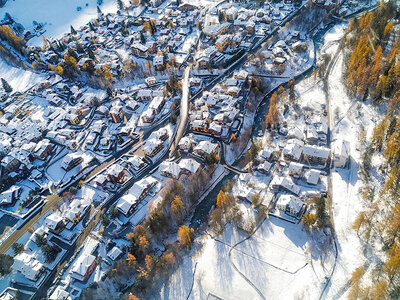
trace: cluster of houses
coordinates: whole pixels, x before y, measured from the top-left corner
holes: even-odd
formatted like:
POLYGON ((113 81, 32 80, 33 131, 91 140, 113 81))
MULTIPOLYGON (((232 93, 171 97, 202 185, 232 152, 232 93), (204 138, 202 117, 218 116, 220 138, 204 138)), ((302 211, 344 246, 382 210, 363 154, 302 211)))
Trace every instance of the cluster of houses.
POLYGON ((295 8, 293 4, 281 2, 279 3, 269 3, 257 8, 230 2, 216 6, 209 10, 206 15, 203 33, 202 46, 203 50, 196 56, 196 63, 199 68, 214 68, 225 65, 229 62, 231 57, 242 49, 247 50, 251 48, 257 40, 254 38, 259 38, 272 31, 275 26, 282 23, 284 20, 295 8))
MULTIPOLYGON (((78 29, 71 28, 71 32, 67 34, 61 39, 50 42, 48 50, 44 51, 35 48, 30 50, 30 59, 39 66, 56 65, 65 61, 64 53, 73 49, 77 67, 82 71, 93 75, 97 69, 101 72, 110 72, 113 77, 112 81, 126 75, 127 69, 161 71, 174 66, 176 58, 174 53, 188 52, 195 42, 191 38, 198 29, 196 25, 199 19, 200 11, 197 7, 189 4, 179 4, 175 1, 171 1, 164 9, 149 9, 143 13, 131 13, 103 14, 99 7, 97 18, 78 29)), ((157 5, 161 1, 148 1, 157 5)))
POLYGON ((233 74, 233 76, 227 79, 222 83, 215 86, 211 91, 203 93, 201 97, 195 100, 190 111, 190 127, 193 132, 207 134, 220 137, 224 139, 230 139, 232 134, 237 133, 242 124, 243 118, 242 111, 243 113, 245 99, 247 94, 247 88, 248 72, 242 69, 233 74))

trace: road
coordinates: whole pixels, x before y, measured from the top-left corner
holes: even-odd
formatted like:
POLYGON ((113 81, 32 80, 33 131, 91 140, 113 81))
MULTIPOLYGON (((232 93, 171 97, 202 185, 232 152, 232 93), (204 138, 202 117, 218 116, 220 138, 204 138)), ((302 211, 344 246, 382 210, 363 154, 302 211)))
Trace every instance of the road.
POLYGON ((36 223, 42 216, 44 214, 55 206, 55 204, 59 202, 62 199, 57 195, 50 195, 48 196, 47 197, 47 203, 42 207, 38 213, 37 213, 27 222, 20 228, 13 232, 0 246, 0 253, 3 254, 28 230, 33 227, 34 223, 36 223))
POLYGON ((188 115, 189 90, 189 77, 191 66, 190 68, 190 65, 186 67, 183 78, 182 79, 182 95, 180 107, 180 117, 177 131, 175 137, 174 142, 171 144, 169 157, 172 157, 179 142, 183 135, 186 131, 188 115))

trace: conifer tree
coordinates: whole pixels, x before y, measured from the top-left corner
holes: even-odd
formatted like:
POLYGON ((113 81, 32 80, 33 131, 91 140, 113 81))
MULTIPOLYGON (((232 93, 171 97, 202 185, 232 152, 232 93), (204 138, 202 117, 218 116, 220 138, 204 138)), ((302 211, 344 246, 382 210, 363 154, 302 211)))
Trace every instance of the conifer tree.
POLYGON ((9 83, 3 78, 1 78, 1 80, 2 86, 5 92, 7 93, 11 93, 13 90, 9 83))

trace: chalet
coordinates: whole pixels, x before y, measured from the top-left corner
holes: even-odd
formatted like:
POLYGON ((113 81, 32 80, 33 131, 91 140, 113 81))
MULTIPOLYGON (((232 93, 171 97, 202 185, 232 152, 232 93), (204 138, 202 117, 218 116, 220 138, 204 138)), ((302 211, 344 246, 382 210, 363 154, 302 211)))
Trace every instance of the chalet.
POLYGON ((218 150, 218 144, 207 141, 200 141, 196 147, 194 149, 194 153, 201 156, 210 155, 216 154, 218 150))
POLYGON ((178 179, 181 173, 181 169, 179 165, 177 163, 173 162, 163 161, 160 165, 159 169, 162 176, 169 177, 174 179, 178 179))
POLYGON ((149 86, 156 84, 157 82, 156 78, 153 76, 151 77, 147 77, 145 80, 146 85, 149 86))
POLYGON ((288 170, 289 175, 296 177, 298 177, 302 175, 303 169, 303 165, 299 163, 294 162, 290 162, 288 170))
POLYGON ((248 77, 248 72, 245 70, 242 69, 234 73, 234 78, 238 80, 246 80, 248 77))
POLYGON ((221 135, 222 131, 222 127, 221 125, 216 123, 217 122, 213 122, 209 124, 208 132, 214 135, 221 135))
POLYGON ((264 162, 258 165, 257 170, 261 173, 265 174, 266 175, 270 172, 272 165, 270 162, 266 161, 264 161, 264 162))
POLYGON ((267 149, 262 149, 259 154, 258 154, 256 158, 256 162, 261 163, 265 161, 271 161, 271 160, 273 157, 273 155, 271 151, 267 149))
POLYGON ((234 21, 238 16, 238 10, 235 6, 231 6, 230 8, 225 11, 225 14, 228 21, 234 21))
POLYGON ((227 91, 227 94, 234 97, 239 97, 241 90, 239 87, 235 86, 230 86, 227 91))
POLYGON ((190 137, 186 136, 184 136, 180 141, 178 145, 179 149, 186 151, 190 151, 192 148, 194 143, 192 139, 190 137))
POLYGON ((34 158, 41 160, 44 160, 52 153, 53 147, 49 140, 48 139, 44 139, 37 143, 35 148, 32 154, 34 158))
POLYGON ((215 38, 223 34, 227 31, 229 27, 229 23, 223 23, 221 24, 209 25, 205 27, 204 31, 205 35, 210 37, 215 38))
POLYGON ((68 171, 70 170, 79 164, 83 161, 83 158, 81 154, 74 152, 72 153, 70 153, 65 156, 64 157, 61 166, 64 170, 68 171))
POLYGON ((98 186, 104 186, 108 181, 107 176, 103 174, 100 174, 96 176, 93 180, 94 183, 98 186))
POLYGON ((136 42, 137 43, 132 44, 131 46, 131 50, 134 56, 136 56, 140 58, 148 58, 149 54, 148 48, 145 46, 141 44, 136 42))
POLYGON ((137 182, 132 186, 127 194, 121 197, 119 201, 117 202, 116 207, 123 215, 127 216, 131 215, 139 203, 147 196, 150 191, 158 182, 154 177, 149 176, 137 182))
POLYGON ((110 114, 113 122, 115 123, 119 123, 123 121, 122 120, 124 115, 123 107, 120 105, 115 105, 111 107, 110 114))
POLYGON ((156 115, 155 111, 152 109, 149 108, 141 114, 141 118, 144 123, 151 123, 153 122, 156 115))
POLYGON ((63 217, 58 215, 55 213, 52 214, 45 218, 45 224, 50 231, 56 234, 59 234, 63 229, 65 225, 63 219, 63 217))
POLYGON ((154 68, 158 71, 161 71, 165 69, 164 57, 162 55, 158 55, 153 58, 153 64, 154 68))
POLYGON ((282 194, 278 199, 276 203, 275 208, 282 211, 287 214, 294 217, 299 218, 304 204, 299 198, 292 195, 282 194))
POLYGON ((309 162, 317 164, 324 164, 328 161, 330 153, 330 150, 327 148, 320 147, 308 145, 305 145, 303 149, 303 159, 309 162))
POLYGON ((127 159, 127 162, 131 165, 133 169, 137 171, 138 170, 142 168, 145 164, 143 160, 140 156, 136 155, 133 155, 127 159))
POLYGON ((151 138, 146 141, 143 147, 143 149, 146 155, 150 157, 153 157, 163 149, 164 147, 163 141, 159 139, 153 138, 151 138))
POLYGON ((298 161, 301 157, 303 150, 304 143, 301 141, 297 139, 291 139, 287 141, 287 143, 282 152, 283 152, 284 158, 287 159, 291 160, 298 161))
POLYGON ((319 170, 311 169, 305 173, 305 176, 304 176, 307 183, 313 185, 317 185, 320 179, 321 172, 319 170))
POLYGON ((90 254, 81 254, 73 265, 70 274, 71 277, 78 281, 85 283, 88 279, 94 270, 96 265, 96 257, 90 254))
POLYGON ((272 188, 276 189, 280 189, 294 194, 294 195, 299 196, 300 194, 300 187, 293 182, 292 178, 288 177, 275 176, 272 181, 271 184, 272 188))
POLYGON ((14 258, 14 262, 12 268, 13 270, 22 274, 23 276, 32 281, 37 281, 42 273, 43 273, 44 268, 43 264, 36 259, 33 255, 24 252, 20 254, 19 254, 14 258))
POLYGON ((21 192, 21 188, 18 186, 16 186, 14 185, 7 190, 1 193, 0 196, 0 206, 3 207, 13 206, 18 199, 19 199, 21 192))
POLYGON ((223 34, 225 35, 222 35, 218 36, 217 41, 216 39, 215 45, 217 48, 219 52, 223 52, 228 46, 230 43, 230 39, 229 35, 223 34))
POLYGON ((316 143, 318 140, 318 135, 317 131, 315 127, 311 125, 309 125, 308 127, 307 125, 306 138, 307 142, 312 143, 316 143))
POLYGON ((111 166, 112 167, 107 168, 106 173, 108 181, 110 181, 114 183, 119 183, 121 182, 125 175, 125 171, 124 167, 117 163, 116 163, 111 166))
POLYGON ((126 108, 130 110, 135 111, 139 106, 138 102, 134 100, 128 100, 125 104, 126 108))
POLYGON ((147 101, 151 100, 155 97, 159 96, 163 96, 163 92, 160 90, 159 90, 142 89, 138 91, 136 95, 136 99, 139 101, 147 101))
POLYGON ((21 165, 21 162, 17 159, 16 158, 11 156, 12 155, 6 155, 1 161, 1 166, 9 173, 15 171, 17 171, 21 165))
POLYGON ((210 65, 210 58, 205 56, 200 56, 197 60, 198 67, 201 69, 207 69, 210 65))
POLYGON ((288 129, 287 138, 292 139, 292 138, 297 139, 303 141, 305 137, 304 134, 304 132, 297 127, 291 127, 288 129))
POLYGON ((91 204, 90 200, 88 199, 74 199, 73 201, 68 204, 67 210, 63 213, 64 220, 67 224, 67 227, 76 225, 89 211, 91 204))
POLYGON ((185 174, 192 174, 196 173, 199 169, 201 165, 196 161, 194 159, 190 159, 182 159, 179 163, 179 167, 181 168, 181 172, 185 174))
POLYGON ((337 140, 334 145, 334 151, 333 160, 334 166, 340 168, 344 168, 346 165, 349 159, 350 148, 350 144, 348 141, 342 140, 337 140))
POLYGON ((161 112, 161 110, 165 103, 165 100, 163 96, 158 96, 154 97, 150 104, 148 108, 154 110, 155 113, 157 114, 161 112))

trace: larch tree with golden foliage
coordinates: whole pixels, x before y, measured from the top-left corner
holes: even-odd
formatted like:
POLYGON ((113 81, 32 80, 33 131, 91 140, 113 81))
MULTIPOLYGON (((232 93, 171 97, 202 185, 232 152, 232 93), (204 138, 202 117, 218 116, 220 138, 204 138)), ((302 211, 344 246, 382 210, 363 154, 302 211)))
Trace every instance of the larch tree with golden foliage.
POLYGON ((192 238, 194 234, 194 232, 193 228, 189 228, 185 225, 184 225, 180 227, 178 231, 178 242, 182 245, 189 247, 190 246, 192 242, 192 238))
POLYGON ((179 196, 175 196, 175 197, 171 204, 171 209, 176 219, 179 221, 182 219, 183 215, 183 213, 185 206, 180 197, 179 196))
POLYGON ((148 249, 149 247, 149 243, 146 237, 144 236, 140 236, 139 239, 139 244, 140 248, 144 251, 148 249))
POLYGON ((128 297, 128 300, 139 300, 141 299, 135 296, 135 295, 130 293, 128 297))
POLYGON ((363 276, 365 272, 365 268, 362 266, 360 267, 359 267, 352 273, 351 280, 351 284, 349 292, 348 297, 349 300, 354 300, 359 299, 359 296, 361 292, 360 283, 363 276))
POLYGON ((384 266, 389 278, 390 283, 394 280, 396 276, 399 276, 400 272, 400 244, 399 244, 395 242, 392 246, 388 251, 387 254, 388 254, 388 258, 385 262, 384 266))
POLYGON ((265 118, 265 122, 268 128, 273 127, 271 128, 276 128, 279 122, 279 119, 277 107, 278 96, 276 92, 271 96, 270 100, 269 111, 265 118))
POLYGON ((378 282, 374 285, 374 287, 369 296, 371 300, 383 300, 388 298, 388 285, 387 281, 383 280, 378 282))
POLYGON ((128 264, 128 265, 133 266, 135 266, 137 263, 136 257, 133 254, 129 253, 128 254, 126 260, 128 264))
POLYGON ((228 195, 227 196, 223 190, 220 190, 220 191, 217 196, 216 202, 216 206, 219 208, 225 208, 229 205, 230 201, 230 199, 228 195))

